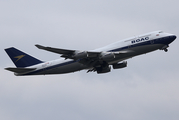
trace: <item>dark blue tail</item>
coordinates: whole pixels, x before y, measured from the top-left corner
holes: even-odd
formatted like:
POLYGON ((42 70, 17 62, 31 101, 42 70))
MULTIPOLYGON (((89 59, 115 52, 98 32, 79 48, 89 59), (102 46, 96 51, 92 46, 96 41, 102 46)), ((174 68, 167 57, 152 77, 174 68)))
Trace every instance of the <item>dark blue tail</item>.
POLYGON ((34 65, 35 65, 43 62, 39 60, 21 51, 13 47, 5 49, 6 52, 9 56, 13 62, 16 66, 17 67, 26 67, 34 65))

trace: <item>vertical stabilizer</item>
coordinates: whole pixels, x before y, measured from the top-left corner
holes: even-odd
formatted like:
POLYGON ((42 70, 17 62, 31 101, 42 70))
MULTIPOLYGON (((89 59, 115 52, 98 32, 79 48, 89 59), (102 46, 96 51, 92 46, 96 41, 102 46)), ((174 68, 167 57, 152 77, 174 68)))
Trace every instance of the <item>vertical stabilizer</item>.
POLYGON ((16 66, 17 67, 27 67, 41 63, 43 62, 39 60, 21 51, 13 47, 12 47, 10 48, 5 49, 6 52, 9 56, 13 62, 16 66))

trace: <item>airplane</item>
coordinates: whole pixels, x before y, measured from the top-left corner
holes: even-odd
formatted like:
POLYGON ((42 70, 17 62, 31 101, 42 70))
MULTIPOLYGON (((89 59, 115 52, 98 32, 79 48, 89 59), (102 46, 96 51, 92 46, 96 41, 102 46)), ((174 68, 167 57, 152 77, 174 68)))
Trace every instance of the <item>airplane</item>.
POLYGON ((113 69, 118 69, 127 67, 127 59, 143 54, 157 50, 164 50, 166 53, 168 50, 169 44, 174 41, 177 37, 174 34, 166 33, 162 31, 156 31, 152 32, 133 37, 115 42, 104 47, 93 50, 86 51, 72 50, 55 48, 42 46, 43 45, 35 45, 37 48, 51 52, 53 52, 61 55, 64 59, 59 59, 45 62, 31 56, 13 47, 12 47, 5 49, 6 52, 9 56, 15 65, 17 67, 10 67, 4 69, 14 72, 15 76, 37 75, 41 75, 58 74, 70 73, 82 70, 87 70, 87 74, 89 72, 97 72, 98 74, 107 73, 111 71, 111 67, 112 65, 113 69))

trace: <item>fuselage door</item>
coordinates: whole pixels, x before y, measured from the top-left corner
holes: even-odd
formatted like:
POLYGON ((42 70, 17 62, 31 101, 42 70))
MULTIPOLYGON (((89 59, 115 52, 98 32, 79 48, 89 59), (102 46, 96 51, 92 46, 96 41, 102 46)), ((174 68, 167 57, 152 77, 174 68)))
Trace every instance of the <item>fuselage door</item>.
POLYGON ((153 44, 154 44, 155 40, 155 36, 152 35, 150 38, 150 43, 153 44))
POLYGON ((150 40, 150 43, 153 44, 154 44, 154 39, 150 40))

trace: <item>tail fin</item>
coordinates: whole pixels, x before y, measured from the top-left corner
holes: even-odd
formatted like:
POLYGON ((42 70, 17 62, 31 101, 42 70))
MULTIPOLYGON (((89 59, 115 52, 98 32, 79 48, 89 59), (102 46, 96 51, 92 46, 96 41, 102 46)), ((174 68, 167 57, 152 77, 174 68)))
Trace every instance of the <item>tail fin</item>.
POLYGON ((17 67, 26 67, 34 65, 35 65, 43 62, 39 60, 21 51, 13 47, 5 49, 6 52, 9 56, 13 62, 16 66, 17 67))

